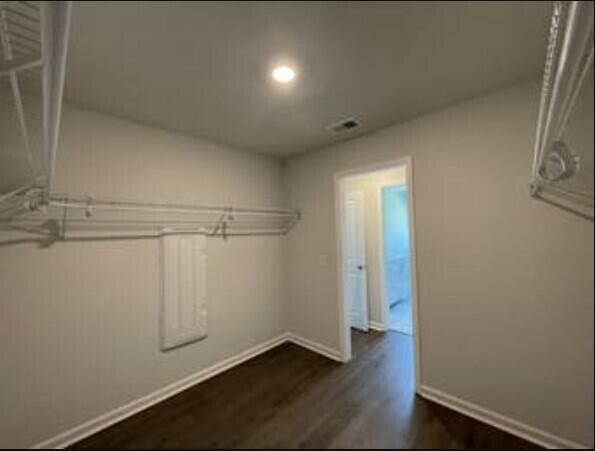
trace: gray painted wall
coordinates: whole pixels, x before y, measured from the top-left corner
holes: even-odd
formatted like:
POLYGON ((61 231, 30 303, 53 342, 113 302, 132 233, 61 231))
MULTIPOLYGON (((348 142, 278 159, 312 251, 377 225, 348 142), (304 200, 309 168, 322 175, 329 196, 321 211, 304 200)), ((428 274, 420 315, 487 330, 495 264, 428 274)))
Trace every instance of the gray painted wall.
MULTIPOLYGON (((280 237, 233 237, 224 243, 220 238, 208 240, 208 290, 210 306, 210 335, 205 340, 164 353, 160 351, 158 333, 159 290, 158 239, 149 239, 58 243, 48 248, 40 248, 36 243, 6 244, 9 240, 23 237, 1 234, 0 242, 0 447, 26 447, 48 438, 269 339, 285 331, 282 295, 282 243, 280 237)), ((56 191, 172 202, 275 207, 282 205, 281 167, 278 160, 228 148, 87 111, 66 107, 64 111, 62 137, 57 163, 56 191)))
POLYGON ((528 197, 528 188, 540 85, 533 82, 492 93, 343 144, 293 158, 286 162, 284 176, 288 207, 302 209, 304 219, 286 239, 285 289, 290 330, 338 350, 339 332, 333 174, 337 172, 410 155, 413 159, 422 361, 422 383, 567 439, 593 445, 593 257, 593 223, 528 197), (320 254, 327 255, 329 265, 319 266, 320 254))

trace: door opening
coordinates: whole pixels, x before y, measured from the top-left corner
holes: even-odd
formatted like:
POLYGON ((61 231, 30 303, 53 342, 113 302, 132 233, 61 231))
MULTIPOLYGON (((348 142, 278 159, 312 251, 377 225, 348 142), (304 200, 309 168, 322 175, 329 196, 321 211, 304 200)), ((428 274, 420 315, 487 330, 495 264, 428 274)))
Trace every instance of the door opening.
POLYGON ((415 358, 415 385, 419 386, 419 335, 415 263, 415 248, 414 244, 411 159, 405 159, 342 173, 335 175, 339 274, 339 310, 341 322, 341 346, 343 361, 351 358, 351 341, 353 333, 399 333, 409 335, 415 358))
POLYGON ((387 328, 394 331, 411 335, 413 331, 413 324, 411 298, 411 265, 409 243, 409 227, 407 189, 405 183, 382 187, 382 195, 383 249, 384 269, 383 280, 385 297, 384 301, 388 304, 388 311, 387 328))

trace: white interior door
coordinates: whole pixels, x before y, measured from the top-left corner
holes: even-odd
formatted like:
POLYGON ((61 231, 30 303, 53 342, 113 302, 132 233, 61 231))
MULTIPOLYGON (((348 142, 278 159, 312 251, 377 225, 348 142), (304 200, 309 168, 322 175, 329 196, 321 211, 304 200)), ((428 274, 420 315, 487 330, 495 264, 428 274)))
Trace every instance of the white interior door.
POLYGON ((366 269, 364 203, 364 193, 360 189, 346 192, 344 210, 344 251, 345 289, 346 303, 349 309, 349 317, 351 327, 362 330, 367 331, 368 327, 367 282, 366 269))

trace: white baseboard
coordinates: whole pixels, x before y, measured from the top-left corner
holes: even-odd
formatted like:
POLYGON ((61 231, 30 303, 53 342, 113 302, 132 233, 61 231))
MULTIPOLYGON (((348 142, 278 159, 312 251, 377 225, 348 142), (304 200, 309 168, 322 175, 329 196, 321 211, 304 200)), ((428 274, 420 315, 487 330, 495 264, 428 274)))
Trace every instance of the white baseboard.
POLYGON ((368 325, 369 329, 380 332, 385 332, 387 331, 387 327, 380 323, 375 321, 369 321, 368 325))
POLYGON ((287 336, 288 341, 293 343, 297 345, 331 359, 339 362, 343 362, 341 352, 321 344, 292 333, 289 333, 287 336))
POLYGON ((422 397, 473 418, 526 440, 549 449, 579 449, 590 448, 567 439, 561 438, 549 433, 506 416, 472 403, 427 386, 422 384, 418 392, 422 397))
POLYGON ((322 355, 332 360, 341 361, 341 356, 340 352, 294 334, 285 333, 222 361, 208 368, 199 371, 131 402, 108 412, 33 446, 34 449, 45 448, 64 448, 73 444, 156 404, 181 392, 191 387, 245 362, 286 342, 290 342, 322 355))
MULTIPOLYGON (((33 448, 64 448, 106 428, 208 379, 272 349, 286 342, 290 342, 338 362, 343 362, 339 351, 292 333, 286 333, 260 344, 207 368, 193 374, 95 418, 49 439, 34 445, 33 448)), ((590 448, 566 439, 561 438, 472 403, 427 386, 422 385, 418 393, 425 398, 529 441, 548 448, 569 448, 573 449, 590 448)))
POLYGON ((34 445, 33 448, 64 448, 152 406, 193 386, 217 375, 280 345, 289 340, 288 334, 284 334, 255 346, 234 356, 224 360, 208 368, 204 369, 124 405, 99 416, 49 439, 34 445))

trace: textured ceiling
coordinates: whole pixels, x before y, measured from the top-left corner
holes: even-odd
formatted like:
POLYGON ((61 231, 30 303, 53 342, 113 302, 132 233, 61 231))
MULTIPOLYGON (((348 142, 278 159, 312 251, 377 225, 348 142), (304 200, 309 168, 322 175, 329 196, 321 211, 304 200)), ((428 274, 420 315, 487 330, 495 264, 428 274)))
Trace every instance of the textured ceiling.
POLYGON ((106 2, 75 2, 66 83, 66 99, 76 105, 253 151, 284 156, 314 149, 397 122, 455 101, 538 75, 542 69, 551 3, 547 2, 106 2), (275 85, 268 75, 272 64, 291 63, 298 69, 298 78, 289 86, 275 85), (345 134, 333 135, 326 126, 348 116, 358 119, 362 126, 345 134))

